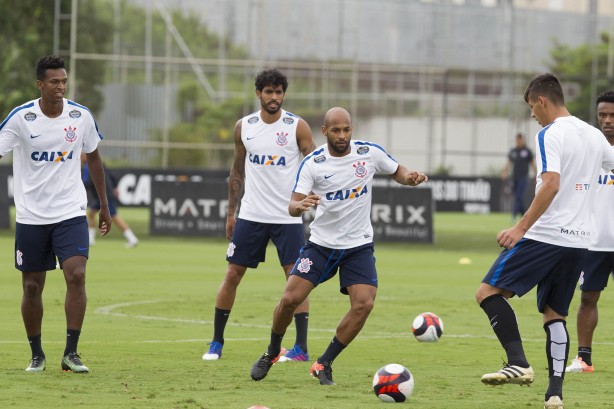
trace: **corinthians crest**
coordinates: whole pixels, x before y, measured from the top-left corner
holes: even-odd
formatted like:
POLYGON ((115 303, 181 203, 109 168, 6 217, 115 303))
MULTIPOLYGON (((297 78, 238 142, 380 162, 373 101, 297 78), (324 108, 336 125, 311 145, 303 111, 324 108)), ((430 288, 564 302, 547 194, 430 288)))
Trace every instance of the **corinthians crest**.
POLYGON ((74 128, 70 126, 68 128, 64 128, 64 129, 66 132, 65 140, 69 141, 67 142, 72 142, 76 140, 77 136, 76 131, 76 127, 74 128))
POLYGON ((362 161, 358 161, 356 164, 352 164, 355 169, 355 176, 362 179, 363 178, 368 174, 367 170, 365 166, 364 166, 366 162, 362 161))
POLYGON ((276 133, 277 137, 276 142, 279 146, 284 146, 288 144, 288 133, 286 132, 281 131, 276 133))

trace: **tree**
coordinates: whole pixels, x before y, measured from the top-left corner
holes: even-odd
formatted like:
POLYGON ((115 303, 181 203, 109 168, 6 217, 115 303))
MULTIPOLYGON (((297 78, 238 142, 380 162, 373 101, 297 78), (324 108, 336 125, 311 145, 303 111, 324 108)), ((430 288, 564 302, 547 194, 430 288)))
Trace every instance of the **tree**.
POLYGON ((552 60, 549 65, 549 69, 558 76, 562 83, 574 83, 578 85, 578 91, 573 93, 568 90, 566 94, 566 105, 572 114, 588 122, 594 123, 596 118, 590 118, 591 107, 595 102, 591 100, 592 72, 593 57, 597 59, 596 86, 597 94, 605 90, 611 82, 612 78, 607 79, 607 65, 610 36, 606 34, 602 34, 600 43, 593 45, 582 45, 575 48, 556 42, 550 54, 552 60))

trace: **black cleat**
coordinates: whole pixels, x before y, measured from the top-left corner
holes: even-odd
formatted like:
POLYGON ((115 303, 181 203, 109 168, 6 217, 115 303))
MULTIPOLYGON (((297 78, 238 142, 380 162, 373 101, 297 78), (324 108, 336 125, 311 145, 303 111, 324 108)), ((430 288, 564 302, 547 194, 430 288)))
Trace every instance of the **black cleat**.
POLYGON ((321 363, 317 361, 311 366, 311 375, 314 377, 319 379, 321 385, 335 385, 332 376, 332 366, 328 363, 325 362, 321 363))
POLYGON ((279 359, 280 355, 272 359, 268 353, 264 353, 253 365, 251 369, 251 378, 256 381, 262 380, 268 373, 270 369, 279 359))

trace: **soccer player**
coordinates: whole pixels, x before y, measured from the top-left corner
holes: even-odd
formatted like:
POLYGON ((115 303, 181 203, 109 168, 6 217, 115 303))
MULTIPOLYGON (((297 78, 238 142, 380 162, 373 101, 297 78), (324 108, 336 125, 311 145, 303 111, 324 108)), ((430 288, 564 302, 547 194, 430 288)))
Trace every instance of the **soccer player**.
MULTIPOLYGON (((596 328, 598 320, 598 311, 597 304, 601 293, 606 287, 610 273, 614 270, 614 224, 608 223, 611 206, 614 201, 614 187, 612 175, 602 170, 598 178, 596 188, 596 197, 593 214, 593 233, 591 237, 589 250, 584 260, 582 273, 580 277, 581 301, 577 313, 578 352, 576 357, 566 369, 566 372, 594 372, 591 354, 593 334, 596 328)), ((599 127, 610 145, 614 145, 614 90, 609 90, 599 95, 596 100, 597 120, 599 127)))
POLYGON ((14 109, 0 125, 0 158, 13 150, 14 197, 16 209, 15 267, 22 272, 23 297, 21 311, 32 354, 28 372, 40 372, 46 369, 46 358, 41 345, 41 330, 43 314, 42 294, 47 271, 56 269, 56 257, 64 274, 66 285, 65 309, 67 330, 66 345, 61 362, 62 370, 85 374, 90 370, 81 362, 77 348, 86 308, 85 272, 89 249, 88 228, 85 214, 87 202, 85 189, 81 179, 80 153, 86 153, 93 181, 100 197, 99 230, 105 236, 110 230, 112 222, 106 197, 103 164, 97 148, 102 137, 90 112, 87 108, 64 98, 67 85, 67 75, 63 58, 55 56, 46 56, 38 61, 36 69, 36 84, 41 96, 14 109))
POLYGON ((332 362, 358 334, 364 325, 374 305, 378 282, 374 255, 373 232, 370 216, 372 197, 371 193, 374 174, 387 174, 399 184, 416 186, 428 179, 423 173, 411 171, 400 165, 378 145, 363 141, 352 141, 352 123, 350 114, 343 108, 335 107, 327 112, 321 130, 328 141, 303 160, 293 190, 288 210, 290 215, 297 217, 317 205, 315 218, 311 225, 311 235, 294 266, 281 299, 274 311, 270 342, 267 351, 252 365, 251 378, 258 381, 264 378, 280 354, 282 339, 296 309, 317 285, 331 278, 339 271, 340 292, 349 296, 350 309, 338 324, 335 335, 323 355, 317 359, 311 368, 311 375, 319 379, 321 385, 334 385, 332 374, 332 362))
MULTIPOLYGON (((305 120, 281 108, 288 85, 287 77, 276 69, 261 71, 255 78, 255 92, 261 106, 260 110, 237 121, 234 131, 235 153, 233 165, 230 172, 226 234, 230 242, 227 252, 228 267, 216 297, 213 340, 209 345, 209 349, 203 356, 203 360, 216 360, 221 357, 224 343, 224 331, 236 296, 237 288, 248 268, 256 268, 260 262, 265 260, 266 249, 270 239, 276 247, 279 259, 286 277, 290 271, 305 241, 305 235, 302 218, 290 216, 287 211, 288 200, 301 159, 315 149, 310 127, 305 120), (240 208, 237 218, 235 216, 241 197, 240 208)), ((296 341, 294 347, 283 357, 283 361, 308 361, 307 337, 308 323, 308 299, 297 308, 295 316, 296 330, 296 341)))
POLYGON ((532 151, 526 146, 523 134, 517 132, 516 139, 516 146, 509 151, 508 156, 508 160, 502 172, 502 178, 508 178, 511 169, 514 197, 514 202, 512 212, 512 219, 516 220, 517 214, 520 218, 525 212, 524 196, 529 180, 529 167, 534 168, 534 157, 532 151))
POLYGON ((593 184, 597 180, 600 168, 614 169, 614 151, 597 129, 571 115, 566 108, 561 84, 553 74, 543 74, 532 79, 525 91, 524 98, 531 110, 531 115, 544 127, 536 136, 537 180, 535 197, 523 217, 512 227, 499 233, 497 243, 504 248, 486 275, 476 293, 476 300, 489 318, 492 327, 507 355, 507 363, 500 371, 483 375, 481 382, 492 385, 511 384, 531 384, 535 373, 526 358, 515 314, 508 300, 515 295, 522 296, 537 285, 537 310, 542 313, 546 338, 546 355, 549 371, 549 384, 545 396, 545 409, 563 409, 562 388, 569 347, 569 338, 566 326, 566 318, 581 268, 581 261, 587 250, 591 233, 590 220, 596 190, 593 184))
MULTIPOLYGON (((136 247, 140 241, 131 229, 129 225, 117 212, 117 183, 115 178, 108 168, 105 167, 105 178, 107 197, 110 213, 113 221, 121 231, 126 240, 125 247, 130 248, 136 247)), ((86 161, 86 156, 83 152, 81 156, 81 160, 83 164, 82 173, 82 177, 88 196, 88 205, 87 212, 89 239, 90 246, 95 245, 97 228, 96 227, 95 215, 100 209, 100 200, 97 194, 92 180, 89 175, 89 168, 86 161)))

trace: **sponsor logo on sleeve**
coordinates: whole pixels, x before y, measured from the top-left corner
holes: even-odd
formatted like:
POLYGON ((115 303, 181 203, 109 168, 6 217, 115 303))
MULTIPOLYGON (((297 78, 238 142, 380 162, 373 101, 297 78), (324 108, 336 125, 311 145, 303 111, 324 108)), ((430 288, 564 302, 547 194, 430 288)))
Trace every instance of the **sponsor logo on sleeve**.
POLYGON ((250 124, 253 124, 258 122, 259 120, 259 118, 255 116, 251 117, 250 117, 247 122, 250 124))
POLYGON ((29 122, 36 120, 37 116, 36 114, 32 112, 29 112, 24 115, 24 119, 29 122))
POLYGON ((294 119, 289 117, 284 117, 283 120, 284 123, 289 125, 294 123, 294 119))
POLYGON ((327 158, 323 155, 322 155, 315 157, 314 160, 315 163, 323 163, 326 159, 327 158))
POLYGON ((73 110, 69 112, 69 117, 74 119, 82 117, 81 116, 81 112, 77 110, 73 110))
POLYGON ((360 155, 364 155, 368 153, 369 151, 369 147, 367 146, 362 146, 357 149, 357 154, 360 155))

